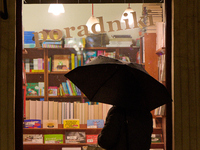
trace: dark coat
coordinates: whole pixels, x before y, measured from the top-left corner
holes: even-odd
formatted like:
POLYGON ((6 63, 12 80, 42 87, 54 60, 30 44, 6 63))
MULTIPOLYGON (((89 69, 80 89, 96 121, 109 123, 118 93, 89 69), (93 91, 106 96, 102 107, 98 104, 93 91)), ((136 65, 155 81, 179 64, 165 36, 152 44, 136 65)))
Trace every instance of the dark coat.
POLYGON ((151 135, 153 131, 153 128, 152 117, 151 113, 147 111, 147 112, 136 110, 138 111, 129 110, 119 107, 113 106, 109 111, 107 115, 105 125, 101 132, 98 136, 98 144, 103 148, 107 150, 148 150, 150 149, 151 141, 151 135))

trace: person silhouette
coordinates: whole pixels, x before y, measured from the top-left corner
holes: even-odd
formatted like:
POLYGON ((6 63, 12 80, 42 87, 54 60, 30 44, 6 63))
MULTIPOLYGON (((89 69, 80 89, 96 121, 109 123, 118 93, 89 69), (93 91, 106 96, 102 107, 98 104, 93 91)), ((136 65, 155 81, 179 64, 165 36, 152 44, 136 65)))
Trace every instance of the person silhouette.
POLYGON ((138 109, 123 108, 118 106, 113 106, 108 112, 106 119, 105 124, 101 132, 98 136, 98 145, 107 150, 149 150, 151 145, 151 135, 153 131, 153 125, 152 116, 151 112, 142 110, 138 108, 138 109))

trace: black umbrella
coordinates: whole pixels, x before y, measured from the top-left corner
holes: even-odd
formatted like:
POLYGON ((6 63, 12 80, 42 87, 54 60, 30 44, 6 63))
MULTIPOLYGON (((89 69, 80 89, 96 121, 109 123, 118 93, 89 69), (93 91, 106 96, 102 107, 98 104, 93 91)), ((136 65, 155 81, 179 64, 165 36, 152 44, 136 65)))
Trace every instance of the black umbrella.
POLYGON ((90 62, 83 66, 79 66, 68 73, 64 75, 73 82, 87 97, 90 101, 95 102, 100 102, 119 106, 133 108, 142 108, 140 107, 146 108, 150 111, 162 105, 172 101, 170 95, 167 91, 164 85, 159 82, 149 75, 143 67, 142 65, 135 63, 131 63, 123 62, 119 60, 103 56, 98 56, 90 62))

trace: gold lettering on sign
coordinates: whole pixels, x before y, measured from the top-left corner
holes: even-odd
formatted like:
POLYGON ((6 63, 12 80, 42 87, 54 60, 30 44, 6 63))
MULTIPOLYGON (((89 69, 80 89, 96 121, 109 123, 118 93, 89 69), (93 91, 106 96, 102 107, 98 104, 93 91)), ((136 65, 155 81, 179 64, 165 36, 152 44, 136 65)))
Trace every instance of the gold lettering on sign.
MULTIPOLYGON (((136 12, 131 12, 133 17, 133 21, 134 23, 132 28, 129 24, 129 19, 124 19, 125 23, 125 28, 124 30, 132 29, 136 28, 142 27, 142 28, 147 27, 147 25, 142 21, 144 17, 145 16, 140 17, 139 21, 137 21, 136 12)), ((101 16, 96 18, 100 19, 99 20, 99 23, 96 23, 92 25, 91 29, 94 34, 105 33, 106 33, 105 29, 104 28, 103 17, 101 16), (99 25, 100 27, 100 31, 96 31, 96 27, 99 25)), ((36 48, 40 48, 41 46, 39 39, 39 34, 40 32, 43 36, 42 43, 47 40, 47 34, 45 31, 42 31, 38 32, 34 32, 35 46, 36 48)), ((116 32, 117 31, 123 30, 121 26, 121 22, 119 20, 115 20, 113 21, 109 21, 105 22, 108 24, 109 30, 106 32, 114 32, 113 26, 114 22, 117 26, 116 32)), ((63 35, 61 30, 57 29, 50 30, 49 37, 54 40, 58 40, 62 38, 63 35), (55 39, 54 35, 53 37, 54 32, 56 32, 58 33, 58 37, 55 39)), ((81 37, 83 36, 87 36, 89 35, 89 31, 87 26, 85 25, 79 25, 77 28, 79 31, 77 32, 77 36, 81 37)), ((74 26, 70 27, 68 27, 64 28, 66 34, 66 38, 72 38, 71 34, 70 33, 71 31, 75 31, 76 28, 74 26)), ((149 20, 149 24, 148 26, 152 26, 156 24, 153 23, 153 19, 152 15, 149 15, 147 16, 149 20)), ((126 14, 127 13, 123 14, 126 15, 126 14)))
POLYGON ((96 34, 101 33, 105 33, 103 22, 103 17, 96 17, 99 19, 99 23, 97 23, 93 24, 91 28, 93 33, 96 34), (96 31, 96 25, 100 24, 98 25, 100 25, 100 31, 98 31, 100 32, 96 31))
POLYGON ((115 31, 119 31, 122 30, 120 21, 118 20, 114 20, 116 21, 109 21, 107 22, 109 26, 109 31, 107 32, 113 32, 114 31, 113 28, 113 23, 115 22, 117 25, 117 30, 115 31))
POLYGON ((80 37, 81 37, 85 35, 88 36, 89 34, 88 29, 86 25, 81 25, 77 27, 77 29, 81 29, 82 26, 83 28, 84 29, 80 31, 76 34, 80 37), (83 34, 83 32, 84 32, 84 33, 83 34))
POLYGON ((62 31, 58 29, 53 29, 55 30, 51 30, 49 34, 49 37, 54 40, 59 40, 61 39, 63 35, 62 36, 62 31), (55 31, 58 35, 59 36, 55 39, 54 34, 55 31))
POLYGON ((137 18, 136 13, 137 12, 131 12, 133 16, 134 28, 138 28, 137 18))
POLYGON ((70 34, 70 30, 74 31, 75 29, 75 27, 73 25, 72 27, 68 28, 70 27, 64 28, 66 31, 66 38, 72 38, 72 36, 70 34))
MULTIPOLYGON (((35 47, 40 48, 41 48, 41 45, 40 45, 38 32, 34 32, 33 34, 34 34, 35 43, 35 47)), ((46 42, 47 37, 47 33, 44 31, 40 31, 39 34, 40 32, 43 36, 43 40, 41 42, 42 44, 45 40, 46 42)))

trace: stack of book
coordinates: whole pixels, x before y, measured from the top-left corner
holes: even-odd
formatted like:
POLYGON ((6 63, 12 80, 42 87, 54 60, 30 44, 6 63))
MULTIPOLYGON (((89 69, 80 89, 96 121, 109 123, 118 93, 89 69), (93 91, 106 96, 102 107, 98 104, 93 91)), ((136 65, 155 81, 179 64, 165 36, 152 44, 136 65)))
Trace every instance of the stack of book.
POLYGON ((24 31, 24 48, 34 48, 35 46, 35 41, 33 41, 34 37, 34 33, 33 35, 34 31, 24 31))
POLYGON ((129 35, 112 35, 112 38, 110 38, 110 41, 109 45, 105 46, 108 47, 129 47, 133 44, 132 39, 133 38, 129 35))

